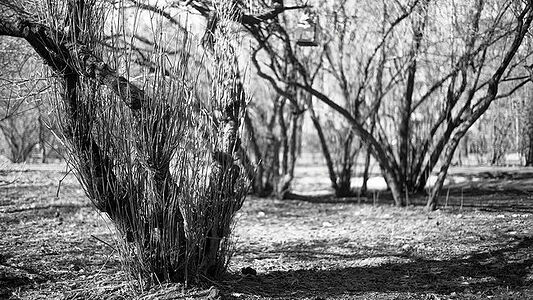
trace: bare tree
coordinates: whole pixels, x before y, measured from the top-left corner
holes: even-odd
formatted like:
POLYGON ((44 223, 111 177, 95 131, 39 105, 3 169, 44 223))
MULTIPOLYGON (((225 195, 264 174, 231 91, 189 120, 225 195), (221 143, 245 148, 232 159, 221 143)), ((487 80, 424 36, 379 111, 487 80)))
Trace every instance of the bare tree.
POLYGON ((302 106, 275 93, 265 95, 256 95, 250 104, 250 108, 244 119, 249 138, 247 148, 256 170, 250 173, 250 178, 254 181, 253 192, 257 195, 264 197, 273 195, 280 199, 291 197, 291 183, 294 177, 294 170, 297 158, 297 150, 301 135, 303 111, 298 108, 302 106))
POLYGON ((55 105, 55 123, 61 130, 60 134, 68 147, 69 160, 90 199, 99 210, 107 214, 121 234, 123 256, 134 272, 153 282, 165 280, 182 281, 220 274, 226 266, 230 244, 229 235, 234 214, 243 203, 247 184, 238 159, 240 121, 244 108, 244 97, 235 63, 236 48, 232 26, 236 17, 233 6, 218 2, 215 6, 219 25, 210 32, 211 43, 209 67, 213 75, 207 98, 199 99, 195 84, 190 78, 199 75, 190 67, 188 50, 170 54, 164 44, 181 44, 182 49, 191 49, 190 35, 183 33, 179 36, 162 26, 164 17, 140 12, 134 8, 134 19, 114 18, 130 7, 121 2, 71 0, 63 2, 27 3, 0 1, 0 35, 23 38, 45 62, 53 74, 50 82, 57 94, 55 105), (129 34, 127 28, 136 32, 143 21, 148 23, 155 45, 150 54, 150 66, 136 64, 130 48, 120 48, 129 34))
POLYGON ((39 131, 34 120, 39 117, 34 114, 30 114, 26 113, 17 117, 11 117, 1 123, 0 124, 0 128, 8 146, 10 151, 10 158, 13 163, 21 163, 27 161, 35 146, 39 143, 39 139, 38 135, 39 131))
MULTIPOLYGON (((252 59, 259 75, 271 83, 280 95, 289 97, 283 87, 292 83, 339 113, 351 124, 353 132, 370 151, 379 164, 397 206, 405 205, 406 195, 422 191, 435 167, 441 165, 436 182, 429 197, 428 208, 434 209, 455 150, 465 133, 496 99, 502 99, 523 87, 529 81, 520 69, 531 55, 517 56, 531 23, 532 14, 531 1, 476 1, 467 4, 455 1, 408 0, 393 3, 369 1, 360 6, 356 3, 351 3, 360 13, 352 17, 361 20, 358 28, 371 28, 377 18, 386 29, 357 31, 348 41, 360 47, 347 63, 354 72, 355 91, 350 101, 365 104, 356 113, 339 104, 335 96, 315 86, 311 79, 313 72, 306 67, 301 56, 297 53, 295 39, 291 27, 283 23, 281 14, 310 7, 306 5, 285 6, 283 1, 257 1, 258 9, 253 9, 245 3, 235 2, 241 14, 241 23, 257 43, 252 59), (289 66, 297 71, 296 82, 290 82, 282 76, 285 66, 289 66), (382 82, 382 93, 375 93, 376 77, 382 82), (373 113, 379 116, 371 127, 373 113), (380 68, 384 65, 382 75, 378 76, 380 68)), ((188 1, 183 2, 207 17, 212 9, 206 1, 188 1)), ((338 8, 344 4, 340 1, 334 4, 333 10, 328 12, 323 2, 315 3, 333 19, 338 8)))
POLYGON ((42 77, 42 64, 38 61, 38 57, 32 52, 31 48, 15 38, 5 38, 0 43, 0 86, 2 87, 0 91, 0 130, 8 147, 10 153, 9 158, 16 163, 24 162, 28 159, 34 148, 39 142, 39 126, 38 121, 40 113, 39 108, 41 104, 41 100, 47 90, 42 77))
POLYGON ((356 91, 351 99, 365 104, 358 113, 362 118, 338 104, 333 96, 313 85, 309 70, 295 53, 288 29, 281 26, 269 26, 270 31, 260 27, 254 27, 251 31, 258 41, 257 53, 262 52, 269 54, 270 61, 262 63, 257 59, 253 60, 260 74, 276 86, 284 80, 277 73, 283 64, 278 60, 273 47, 277 43, 283 43, 290 54, 289 62, 300 72, 296 85, 341 114, 349 121, 355 134, 366 144, 379 164, 397 205, 405 205, 405 195, 423 190, 431 173, 437 164, 441 164, 438 179, 429 197, 428 208, 433 210, 453 155, 461 138, 470 127, 486 110, 494 100, 506 97, 525 85, 527 81, 518 68, 529 56, 514 58, 531 24, 532 15, 531 2, 507 2, 485 7, 485 1, 478 1, 470 5, 463 5, 451 17, 434 15, 443 6, 453 9, 453 5, 428 1, 410 1, 405 4, 374 3, 369 11, 388 11, 383 17, 383 23, 388 25, 384 31, 359 33, 368 43, 359 42, 364 48, 360 50, 364 56, 359 64, 352 60, 351 69, 355 70, 356 91), (384 48, 386 49, 385 68, 388 72, 383 75, 382 93, 372 93, 376 76, 379 72, 384 48), (434 37, 444 30, 453 33, 449 40, 433 43, 434 37), (378 110, 375 134, 370 132, 369 116, 378 110), (504 93, 497 93, 503 81, 505 88, 504 93), (403 99, 400 103, 394 102, 395 98, 403 99), (468 28, 467 33, 462 33, 463 28, 468 28), (440 43, 451 46, 443 47, 440 43))

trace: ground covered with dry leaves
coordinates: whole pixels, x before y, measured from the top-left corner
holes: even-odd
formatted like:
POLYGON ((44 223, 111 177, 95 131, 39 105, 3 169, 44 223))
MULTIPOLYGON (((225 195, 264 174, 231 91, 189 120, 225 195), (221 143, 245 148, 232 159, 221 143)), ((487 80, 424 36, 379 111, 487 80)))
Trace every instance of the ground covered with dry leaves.
MULTIPOLYGON (((508 176, 484 171, 468 178, 483 178, 467 182, 460 180, 443 198, 443 208, 428 214, 419 206, 392 208, 386 194, 378 193, 369 198, 333 199, 326 196, 310 198, 306 201, 285 201, 249 198, 239 213, 235 231, 235 254, 226 277, 219 282, 207 282, 200 288, 185 291, 181 285, 166 285, 149 291, 135 292, 134 282, 125 275, 113 246, 112 228, 105 219, 93 210, 76 180, 61 168, 42 168, 12 169, 0 172, 0 299, 210 299, 215 288, 223 299, 520 299, 533 299, 533 197, 530 173, 514 172, 508 176), (256 275, 242 275, 242 268, 255 271, 256 275)), ((411 199, 414 204, 424 199, 411 199)))

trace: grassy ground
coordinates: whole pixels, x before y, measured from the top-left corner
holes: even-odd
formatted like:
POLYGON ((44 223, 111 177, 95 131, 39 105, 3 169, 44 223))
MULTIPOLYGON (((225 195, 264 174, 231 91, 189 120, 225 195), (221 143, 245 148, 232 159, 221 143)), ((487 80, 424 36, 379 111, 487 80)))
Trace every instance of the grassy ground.
MULTIPOLYGON (((458 181, 443 198, 444 208, 428 214, 421 207, 393 208, 386 194, 376 192, 370 199, 335 199, 319 197, 304 201, 281 201, 270 199, 249 198, 239 213, 235 232, 236 252, 227 277, 217 283, 206 283, 205 289, 184 292, 177 284, 135 295, 132 284, 121 270, 121 265, 114 251, 112 230, 104 218, 94 212, 73 176, 67 176, 58 168, 31 171, 5 171, 0 174, 1 181, 11 184, 0 187, 0 299, 127 299, 136 297, 144 299, 173 299, 177 298, 208 299, 209 285, 215 285, 227 299, 533 299, 533 200, 529 173, 513 172, 509 175, 491 176, 499 172, 456 173, 468 179, 458 181), (241 275, 241 268, 250 267, 257 271, 257 275, 241 275)), ((413 199, 414 204, 424 199, 413 199)))

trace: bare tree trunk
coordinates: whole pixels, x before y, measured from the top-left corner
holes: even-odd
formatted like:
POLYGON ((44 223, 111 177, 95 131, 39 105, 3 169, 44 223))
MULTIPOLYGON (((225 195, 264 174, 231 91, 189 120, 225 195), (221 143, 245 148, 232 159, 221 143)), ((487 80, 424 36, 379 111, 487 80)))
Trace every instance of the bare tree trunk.
POLYGON ((335 196, 340 198, 344 197, 348 197, 352 195, 351 188, 351 167, 349 166, 343 166, 343 167, 340 174, 339 175, 339 180, 338 187, 335 191, 335 196))
POLYGON ((438 198, 443 186, 445 180, 447 175, 448 170, 454 155, 456 149, 462 137, 466 132, 468 128, 459 132, 450 140, 444 154, 443 161, 441 168, 438 174, 437 179, 426 204, 426 208, 428 211, 432 211, 436 209, 438 204, 438 198))
POLYGON ((400 120, 398 136, 399 138, 399 173, 402 186, 401 188, 402 194, 412 192, 413 188, 413 183, 411 179, 411 172, 412 168, 410 165, 412 162, 411 157, 416 149, 412 149, 410 145, 411 141, 411 119, 413 95, 416 81, 417 65, 417 56, 420 49, 427 17, 426 11, 429 1, 425 0, 417 9, 418 14, 413 22, 413 39, 411 48, 409 52, 409 57, 410 61, 408 66, 406 87, 400 110, 400 120))
POLYGON ((286 174, 288 170, 289 140, 288 142, 289 137, 287 127, 285 122, 284 113, 286 99, 282 99, 280 105, 278 112, 278 123, 280 130, 281 155, 280 160, 280 174, 286 174))
MULTIPOLYGON (((265 188, 263 180, 264 172, 263 161, 263 156, 260 150, 255 131, 253 124, 249 116, 248 112, 245 112, 244 119, 244 123, 250 139, 249 140, 254 157, 255 161, 256 169, 255 173, 252 169, 251 163, 248 163, 247 171, 248 176, 252 183, 252 192, 257 195, 262 195, 264 192, 264 188, 265 188)), ((242 157, 247 157, 246 152, 242 148, 242 157)), ((249 162, 250 160, 248 157, 245 161, 249 162)))
POLYGON ((411 136, 410 131, 410 123, 411 113, 412 97, 414 89, 414 83, 416 71, 416 61, 415 57, 418 46, 413 46, 417 48, 412 50, 411 57, 412 61, 408 69, 408 75, 406 92, 402 100, 402 106, 400 110, 400 122, 398 135, 399 141, 399 149, 400 173, 402 184, 402 191, 408 189, 410 184, 408 183, 410 167, 409 166, 410 149, 409 145, 411 136))
MULTIPOLYGON (((528 139, 529 137, 529 145, 527 153, 525 166, 533 166, 533 130, 531 130, 530 129, 528 139)), ((532 127, 533 129, 533 126, 529 125, 532 127)))
POLYGON ((317 115, 311 102, 311 100, 309 96, 308 104, 308 108, 310 115, 311 120, 314 126, 318 136, 321 147, 322 153, 326 162, 326 164, 331 184, 332 188, 336 191, 338 187, 337 184, 337 176, 334 169, 333 163, 327 142, 324 135, 323 130, 317 115))
POLYGON ((347 197, 352 195, 351 190, 351 181, 353 161, 353 157, 351 151, 353 146, 352 144, 354 137, 353 131, 350 131, 344 142, 343 149, 343 155, 342 160, 341 171, 338 177, 338 181, 337 188, 335 192, 336 197, 347 197))
POLYGON ((406 204, 404 195, 402 195, 402 189, 399 183, 396 179, 396 177, 393 170, 391 169, 387 169, 382 167, 382 171, 386 182, 390 189, 395 203, 395 206, 400 207, 405 206, 406 204))
POLYGON ((291 137, 289 145, 289 154, 288 159, 289 157, 288 173, 291 174, 291 177, 294 177, 294 173, 297 157, 299 153, 298 151, 300 146, 302 127, 302 123, 301 121, 303 112, 299 112, 293 107, 292 115, 291 130, 291 137))
POLYGON ((360 191, 361 195, 367 195, 368 189, 369 172, 370 168, 371 155, 367 145, 365 153, 365 159, 363 175, 363 179, 362 186, 360 191))
MULTIPOLYGON (((371 158, 371 154, 370 149, 368 144, 365 148, 366 148, 365 155, 365 161, 363 175, 363 180, 362 184, 361 191, 360 190, 361 195, 366 195, 368 191, 368 187, 367 187, 369 176, 371 158)), ((375 124, 375 116, 372 117, 372 122, 370 130, 370 134, 374 134, 375 124)))
POLYGON ((39 110, 38 122, 39 126, 39 144, 41 148, 41 155, 42 153, 41 163, 46 163, 47 160, 46 143, 45 133, 47 129, 45 127, 43 123, 43 122, 40 109, 39 110))
MULTIPOLYGON (((279 173, 276 185, 276 197, 279 199, 285 199, 288 192, 290 192, 290 186, 294 177, 294 169, 296 161, 296 152, 298 136, 299 129, 300 128, 299 121, 301 114, 295 112, 295 107, 290 113, 290 135, 287 135, 287 129, 283 120, 283 127, 280 123, 280 128, 282 132, 282 138, 286 139, 285 142, 281 141, 282 160, 280 163, 280 173, 279 173)), ((283 113, 278 116, 283 119, 283 113)))
MULTIPOLYGON (((533 88, 530 87, 527 94, 529 99, 528 100, 528 106, 526 109, 527 112, 526 117, 526 133, 527 147, 527 151, 525 165, 528 166, 533 166, 533 88)), ((533 74, 531 77, 533 78, 533 74)))

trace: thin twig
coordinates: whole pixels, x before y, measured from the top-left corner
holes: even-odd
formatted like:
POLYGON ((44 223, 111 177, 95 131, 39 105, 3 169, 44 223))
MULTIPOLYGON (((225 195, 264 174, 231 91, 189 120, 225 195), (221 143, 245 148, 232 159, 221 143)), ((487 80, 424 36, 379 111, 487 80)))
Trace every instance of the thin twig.
POLYGON ((69 169, 61 179, 59 180, 57 189, 56 193, 56 197, 59 198, 60 188, 61 190, 61 185, 63 181, 72 171, 72 169, 69 169))

